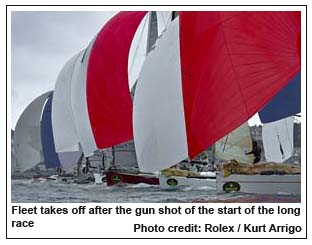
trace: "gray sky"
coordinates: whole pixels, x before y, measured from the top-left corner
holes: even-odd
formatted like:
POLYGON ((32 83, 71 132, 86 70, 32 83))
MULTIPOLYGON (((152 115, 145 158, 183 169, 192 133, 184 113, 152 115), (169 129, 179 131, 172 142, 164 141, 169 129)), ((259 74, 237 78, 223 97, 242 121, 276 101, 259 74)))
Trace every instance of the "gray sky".
MULTIPOLYGON (((15 11, 11 13, 11 52, 12 64, 11 109, 11 127, 14 129, 19 116, 29 103, 42 94, 50 90, 54 89, 55 82, 59 72, 63 66, 70 58, 81 50, 87 47, 88 44, 101 28, 116 12, 62 11, 15 11)), ((134 67, 129 79, 134 80, 131 76, 135 77, 138 73, 141 61, 136 56, 137 64, 132 64, 132 59, 135 48, 130 49, 130 57, 129 64, 134 67)), ((163 29, 168 23, 168 12, 162 12, 160 19, 158 28, 163 29)), ((259 124, 258 115, 250 120, 250 124, 259 124)), ((138 34, 134 41, 133 46, 137 45, 139 38, 138 34)), ((147 25, 142 24, 138 31, 140 34, 140 29, 147 28, 147 25)), ((135 50, 136 53, 144 52, 135 50)))
POLYGON ((62 12, 24 11, 16 11, 11 13, 11 40, 12 76, 11 99, 12 109, 11 121, 12 128, 14 128, 19 116, 30 102, 43 93, 53 89, 58 74, 64 64, 75 54, 86 47, 91 40, 101 28, 106 21, 115 13, 113 12, 70 12, 66 11, 62 12))

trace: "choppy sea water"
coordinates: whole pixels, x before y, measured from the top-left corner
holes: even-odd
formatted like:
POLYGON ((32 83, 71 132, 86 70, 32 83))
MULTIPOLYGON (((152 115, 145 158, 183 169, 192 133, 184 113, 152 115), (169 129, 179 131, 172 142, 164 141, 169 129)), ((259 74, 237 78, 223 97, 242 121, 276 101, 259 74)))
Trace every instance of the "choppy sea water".
POLYGON ((191 187, 172 190, 163 189, 159 186, 152 186, 144 184, 131 185, 119 187, 117 186, 109 187, 104 184, 100 185, 92 184, 82 184, 58 182, 49 181, 41 182, 34 182, 28 179, 19 179, 11 181, 11 197, 13 203, 101 203, 193 203, 217 202, 221 203, 295 203, 300 202, 300 196, 288 195, 262 195, 235 193, 217 193, 215 190, 208 187, 191 187))

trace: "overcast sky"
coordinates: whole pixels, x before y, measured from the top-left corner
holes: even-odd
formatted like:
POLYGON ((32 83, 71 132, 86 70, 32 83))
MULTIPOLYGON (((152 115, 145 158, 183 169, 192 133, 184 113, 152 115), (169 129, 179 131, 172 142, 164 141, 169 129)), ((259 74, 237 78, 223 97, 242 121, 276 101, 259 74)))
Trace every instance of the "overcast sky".
MULTIPOLYGON (((116 12, 92 12, 62 11, 58 12, 28 11, 16 11, 11 13, 11 45, 12 71, 11 102, 12 106, 11 123, 11 127, 14 129, 19 116, 29 103, 42 94, 50 90, 54 89, 55 82, 59 72, 65 63, 74 55, 88 46, 88 44, 101 28, 116 12)), ((158 29, 162 29, 168 23, 167 18, 169 12, 163 12, 160 18, 158 29)), ((259 123, 257 116, 251 120, 251 124, 259 123)), ((129 62, 135 69, 140 65, 132 64, 130 58, 129 62)), ((142 21, 141 28, 147 26, 142 21)))
POLYGON ((78 52, 86 47, 91 40, 101 28, 105 22, 115 14, 114 12, 44 12, 16 11, 11 13, 11 32, 12 76, 11 98, 12 110, 11 122, 12 128, 14 128, 19 116, 30 102, 43 93, 53 89, 58 74, 64 64, 69 59, 78 52))

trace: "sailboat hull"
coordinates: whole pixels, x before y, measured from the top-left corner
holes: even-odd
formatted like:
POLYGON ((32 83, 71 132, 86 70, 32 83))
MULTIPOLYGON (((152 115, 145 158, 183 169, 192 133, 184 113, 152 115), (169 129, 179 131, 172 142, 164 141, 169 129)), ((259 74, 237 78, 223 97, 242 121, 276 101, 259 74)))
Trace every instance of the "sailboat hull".
POLYGON ((217 188, 216 187, 216 178, 214 177, 200 176, 202 177, 195 177, 175 176, 168 176, 168 177, 161 174, 159 177, 160 186, 163 188, 170 189, 180 188, 191 187, 210 187, 213 189, 217 188))
POLYGON ((127 184, 139 184, 141 183, 153 185, 159 185, 159 179, 155 175, 149 174, 145 174, 127 173, 123 173, 115 171, 109 171, 107 172, 106 173, 106 182, 108 186, 118 185, 127 184))
POLYGON ((227 177, 217 176, 217 192, 239 192, 261 194, 287 194, 300 195, 301 191, 301 174, 289 175, 262 175, 258 174, 254 175, 244 175, 234 174, 227 177))

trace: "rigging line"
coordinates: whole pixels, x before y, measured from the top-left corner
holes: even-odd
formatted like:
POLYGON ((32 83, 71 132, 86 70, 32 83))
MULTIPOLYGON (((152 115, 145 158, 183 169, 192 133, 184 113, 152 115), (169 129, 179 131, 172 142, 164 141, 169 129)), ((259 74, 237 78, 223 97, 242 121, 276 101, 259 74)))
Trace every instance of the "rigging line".
POLYGON ((115 148, 116 147, 112 146, 112 165, 115 166, 115 148))
MULTIPOLYGON (((140 45, 138 44, 140 44, 143 37, 143 33, 145 29, 145 26, 149 17, 147 16, 144 21, 144 22, 141 33, 140 34, 137 46, 136 47, 132 60, 130 66, 129 73, 131 72, 136 59, 136 57, 138 53, 138 49, 140 45)), ((144 53, 144 56, 146 56, 146 53, 144 53)))
POLYGON ((227 142, 229 134, 227 134, 224 145, 222 152, 226 151, 225 150, 225 149, 227 142))
POLYGON ((284 153, 280 139, 278 130, 277 129, 276 124, 275 127, 274 125, 275 129, 279 143, 280 147, 280 150, 282 157, 283 160, 285 158, 284 153))

